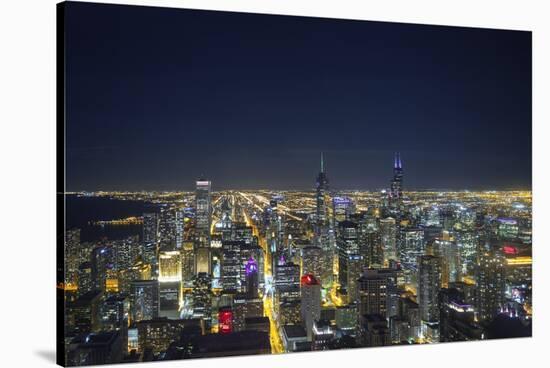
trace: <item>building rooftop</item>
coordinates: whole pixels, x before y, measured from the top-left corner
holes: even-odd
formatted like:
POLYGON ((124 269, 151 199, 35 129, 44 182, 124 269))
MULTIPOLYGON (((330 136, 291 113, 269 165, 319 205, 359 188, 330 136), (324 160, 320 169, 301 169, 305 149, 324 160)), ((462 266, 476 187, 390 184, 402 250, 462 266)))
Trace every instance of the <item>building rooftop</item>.
POLYGON ((294 338, 307 337, 307 334, 304 328, 300 325, 287 325, 283 326, 284 335, 288 337, 289 338, 294 338))

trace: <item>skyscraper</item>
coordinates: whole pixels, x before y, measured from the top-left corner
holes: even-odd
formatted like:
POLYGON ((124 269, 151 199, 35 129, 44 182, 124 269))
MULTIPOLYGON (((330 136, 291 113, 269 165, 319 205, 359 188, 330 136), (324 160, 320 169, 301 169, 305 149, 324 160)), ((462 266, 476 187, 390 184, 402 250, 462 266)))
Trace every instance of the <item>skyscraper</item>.
POLYGON ((254 258, 250 257, 247 262, 245 267, 246 287, 246 292, 249 297, 253 298, 257 297, 258 293, 259 282, 258 263, 254 258))
POLYGON ((212 316, 212 280, 210 275, 206 273, 198 273, 193 280, 192 299, 193 297, 193 314, 194 318, 202 318, 206 329, 211 328, 212 316))
POLYGON ((157 213, 143 213, 143 238, 142 251, 141 251, 144 262, 151 264, 156 264, 156 258, 158 243, 159 219, 157 213))
POLYGON ((195 265, 195 251, 194 242, 190 241, 185 241, 182 245, 181 255, 182 269, 182 280, 185 285, 190 284, 194 275, 195 265))
POLYGON ((378 314, 385 317, 389 317, 396 313, 396 307, 398 295, 395 293, 397 281, 397 270, 391 269, 367 269, 358 280, 358 312, 359 316, 370 314, 378 314))
POLYGON ((425 337, 434 342, 439 340, 439 336, 434 336, 433 332, 438 330, 439 314, 438 296, 441 288, 441 266, 439 257, 431 255, 424 255, 419 257, 418 296, 420 315, 422 322, 422 332, 425 337))
POLYGON ((359 251, 364 260, 364 266, 372 268, 381 267, 384 263, 384 254, 381 236, 379 229, 375 228, 370 228, 360 223, 358 229, 359 247, 359 251))
POLYGON ((242 241, 223 241, 222 244, 221 278, 222 286, 225 291, 231 291, 236 292, 241 290, 240 272, 241 268, 241 256, 240 254, 242 241))
POLYGON ((76 284, 78 270, 80 263, 79 255, 80 245, 80 229, 65 230, 65 283, 76 284))
POLYGON ((462 267, 462 263, 460 259, 460 250, 455 240, 434 239, 433 246, 434 255, 439 256, 441 260, 441 281, 443 287, 448 287, 448 283, 461 282, 462 267))
POLYGON ((333 272, 332 267, 334 260, 334 251, 330 236, 331 230, 329 214, 330 195, 329 194, 329 182, 325 172, 324 158, 323 153, 321 153, 320 170, 316 180, 316 209, 315 224, 314 228, 315 232, 315 245, 319 246, 322 250, 322 256, 320 260, 322 264, 322 275, 319 275, 321 279, 322 284, 326 286, 331 284, 333 272))
POLYGON ((94 283, 94 287, 96 290, 107 291, 107 280, 114 274, 115 270, 115 261, 116 263, 115 254, 115 248, 108 246, 100 246, 93 249, 92 254, 92 279, 94 283))
POLYGON ((359 250, 357 228, 357 224, 350 221, 343 221, 338 224, 338 236, 337 240, 338 256, 338 276, 340 285, 342 289, 347 290, 350 280, 360 278, 360 273, 355 275, 350 273, 351 270, 350 263, 356 261, 356 256, 360 256, 359 250))
POLYGON ((328 207, 329 203, 328 188, 328 179, 325 173, 324 164, 324 160, 323 153, 321 153, 321 160, 320 171, 317 177, 316 184, 316 224, 317 222, 316 234, 319 238, 321 235, 321 231, 324 227, 328 226, 328 207))
POLYGON ((181 282, 182 278, 182 274, 181 255, 179 251, 160 251, 159 254, 159 282, 181 282))
POLYGON ((391 212, 396 212, 400 210, 402 200, 403 178, 403 171, 400 153, 396 151, 394 158, 393 177, 390 185, 389 196, 389 202, 391 212))
POLYGON ((159 249, 165 251, 169 251, 176 250, 176 237, 177 233, 176 214, 176 209, 172 206, 167 206, 162 208, 159 214, 159 249))
POLYGON ((306 274, 301 277, 301 313, 302 321, 307 333, 308 341, 311 341, 312 337, 312 330, 314 323, 320 319, 321 311, 321 286, 318 280, 311 274, 306 274))
POLYGON ((130 236, 124 239, 115 242, 116 252, 116 266, 117 270, 124 270, 129 268, 133 266, 139 254, 139 238, 136 234, 135 236, 130 236))
POLYGON ((198 242, 198 247, 205 248, 209 247, 210 233, 212 209, 211 200, 211 182, 200 178, 196 183, 195 201, 196 213, 196 234, 198 242))
POLYGON ((384 261, 386 262, 390 260, 398 260, 397 248, 396 243, 396 223, 395 218, 389 217, 384 219, 380 219, 379 222, 380 232, 384 257, 384 261))
POLYGON ((318 261, 320 260, 322 255, 322 251, 320 247, 316 246, 305 246, 301 251, 301 274, 311 273, 316 277, 320 278, 322 271, 322 263, 318 261))
POLYGON ((475 302, 477 317, 479 321, 486 322, 490 322, 498 313, 501 306, 503 305, 505 297, 505 260, 503 256, 497 253, 491 252, 483 252, 479 257, 476 273, 476 281, 475 302))
POLYGON ((419 257, 425 254, 425 248, 424 230, 415 228, 411 228, 407 229, 402 229, 400 233, 400 238, 399 255, 401 263, 403 267, 405 279, 406 283, 410 284, 416 288, 418 284, 417 280, 418 274, 418 261, 419 257))
POLYGON ((131 291, 132 321, 137 322, 143 320, 148 320, 156 318, 159 316, 159 311, 160 307, 159 302, 159 282, 156 280, 136 280, 131 283, 131 291))
POLYGON ((203 273, 211 274, 210 232, 211 224, 212 207, 211 202, 211 182, 203 179, 196 181, 195 204, 195 240, 197 249, 195 251, 195 270, 196 274, 203 273))
POLYGON ((347 197, 335 197, 332 199, 333 215, 332 217, 333 221, 333 226, 342 221, 349 220, 350 215, 355 212, 355 206, 352 199, 347 197))

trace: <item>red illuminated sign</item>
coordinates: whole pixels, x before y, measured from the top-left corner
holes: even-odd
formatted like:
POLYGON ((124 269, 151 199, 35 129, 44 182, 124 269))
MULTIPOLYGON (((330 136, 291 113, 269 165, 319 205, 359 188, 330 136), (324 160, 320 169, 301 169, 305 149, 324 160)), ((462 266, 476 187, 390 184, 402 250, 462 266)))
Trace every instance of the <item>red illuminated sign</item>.
POLYGON ((219 321, 219 332, 223 334, 227 334, 232 332, 232 320, 233 314, 231 310, 229 309, 224 309, 219 311, 218 319, 219 321))
POLYGON ((518 254, 518 250, 517 248, 510 245, 505 245, 502 249, 504 253, 510 255, 514 255, 518 254))
POLYGON ((318 285, 319 283, 318 281, 313 274, 306 274, 301 277, 301 284, 304 285, 318 285))

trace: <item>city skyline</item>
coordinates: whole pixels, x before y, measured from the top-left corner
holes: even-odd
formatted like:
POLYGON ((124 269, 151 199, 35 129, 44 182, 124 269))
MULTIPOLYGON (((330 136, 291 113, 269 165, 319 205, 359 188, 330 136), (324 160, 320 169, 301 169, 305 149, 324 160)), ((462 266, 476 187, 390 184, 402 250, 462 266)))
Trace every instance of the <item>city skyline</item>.
MULTIPOLYGON (((74 192, 114 192, 118 191, 135 192, 145 192, 149 191, 154 192, 178 192, 185 191, 189 192, 193 191, 193 183, 198 180, 207 179, 211 182, 217 182, 206 175, 201 175, 195 178, 189 178, 179 188, 167 189, 169 188, 159 189, 150 188, 146 189, 136 189, 132 190, 104 188, 88 189, 68 190, 67 193, 74 192)), ((453 187, 445 188, 440 187, 410 188, 406 191, 412 192, 419 191, 438 191, 442 192, 465 191, 490 191, 494 190, 503 191, 531 191, 531 185, 523 187, 511 187, 495 189, 496 188, 470 186, 472 187, 452 188, 453 187)), ((213 191, 248 190, 302 191, 313 191, 316 189, 311 185, 305 188, 297 187, 284 188, 254 187, 224 187, 223 184, 213 191)), ((387 183, 377 188, 352 187, 338 186, 331 185, 332 191, 352 191, 354 190, 366 192, 374 192, 388 190, 390 189, 387 183)), ((321 151, 321 167, 323 172, 326 172, 325 152, 321 151)), ((393 162, 395 166, 395 154, 401 156, 401 152, 394 152, 394 157, 393 162)), ((391 166, 389 164, 387 170, 389 175, 391 166)), ((399 166, 403 165, 400 157, 399 159, 399 166)), ((319 161, 316 166, 319 167, 319 161)))
POLYGON ((65 133, 57 149, 65 155, 65 166, 59 165, 57 241, 57 363, 66 366, 148 362, 245 355, 270 354, 531 337, 533 320, 532 268, 533 258, 531 170, 531 32, 484 29, 68 2, 58 5, 58 66, 65 70, 58 84, 63 111, 57 127, 65 133))
POLYGON ((531 33, 527 32, 284 16, 141 7, 129 8, 96 4, 69 4, 72 16, 66 21, 67 73, 67 112, 66 139, 67 190, 160 190, 191 189, 192 181, 204 174, 222 188, 310 189, 308 173, 316 166, 320 150, 327 154, 327 169, 336 180, 333 186, 341 188, 375 189, 385 186, 392 153, 400 150, 408 170, 408 188, 493 189, 529 189, 531 185, 531 33))

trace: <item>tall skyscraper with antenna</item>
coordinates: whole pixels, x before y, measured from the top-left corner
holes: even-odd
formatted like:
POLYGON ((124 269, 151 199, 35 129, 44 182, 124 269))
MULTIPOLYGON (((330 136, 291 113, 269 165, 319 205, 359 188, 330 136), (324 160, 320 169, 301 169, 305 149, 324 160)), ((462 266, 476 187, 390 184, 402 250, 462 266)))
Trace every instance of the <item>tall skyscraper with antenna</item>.
POLYGON ((399 152, 396 152, 394 156, 393 178, 390 185, 389 196, 389 203, 391 211, 396 211, 400 209, 402 199, 403 179, 403 169, 400 154, 399 152))
POLYGON ((317 235, 319 235, 321 228, 329 223, 328 218, 328 208, 329 204, 328 191, 328 180, 325 172, 324 165, 324 159, 323 154, 321 151, 320 166, 320 171, 317 177, 316 184, 316 211, 317 235))
POLYGON ((329 206, 331 202, 329 192, 329 183, 325 171, 325 166, 323 153, 321 151, 320 162, 320 171, 317 177, 316 184, 316 207, 315 230, 315 242, 322 250, 322 268, 323 272, 320 276, 322 282, 324 286, 329 285, 332 279, 333 272, 332 268, 334 257, 334 249, 331 239, 331 223, 329 215, 329 206))

